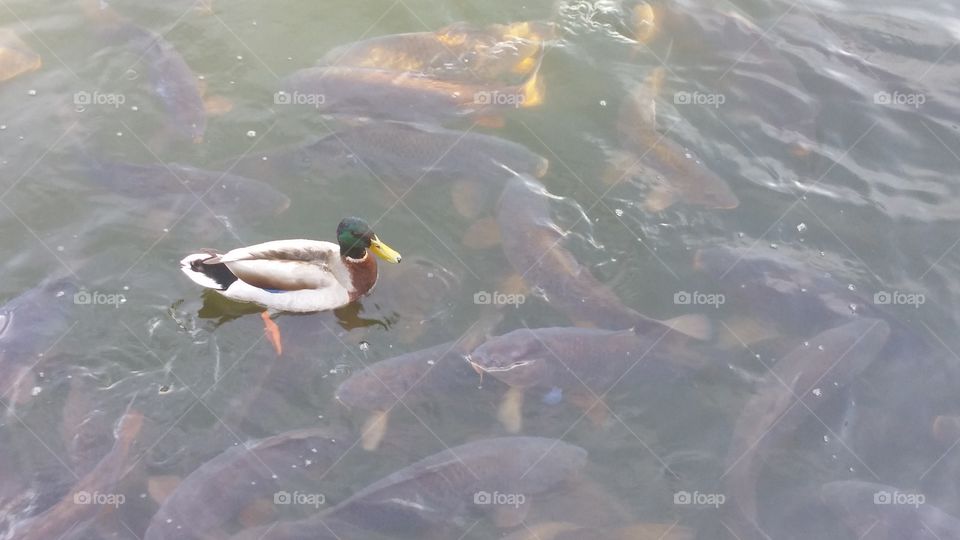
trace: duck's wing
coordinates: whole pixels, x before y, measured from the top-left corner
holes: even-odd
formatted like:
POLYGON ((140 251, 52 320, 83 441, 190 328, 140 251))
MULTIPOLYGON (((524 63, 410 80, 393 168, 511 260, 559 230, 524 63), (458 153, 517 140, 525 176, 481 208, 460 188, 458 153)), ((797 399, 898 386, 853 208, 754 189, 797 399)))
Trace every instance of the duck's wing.
POLYGON ((317 262, 328 264, 339 259, 339 245, 330 242, 302 239, 294 239, 290 240, 277 240, 235 249, 206 261, 207 264, 227 263, 236 261, 259 260, 317 262))
POLYGON ((341 273, 337 271, 342 264, 339 255, 339 246, 333 243, 309 240, 279 240, 236 249, 207 261, 207 264, 224 263, 238 279, 252 286, 268 290, 287 291, 308 289, 347 288, 338 278, 341 273))

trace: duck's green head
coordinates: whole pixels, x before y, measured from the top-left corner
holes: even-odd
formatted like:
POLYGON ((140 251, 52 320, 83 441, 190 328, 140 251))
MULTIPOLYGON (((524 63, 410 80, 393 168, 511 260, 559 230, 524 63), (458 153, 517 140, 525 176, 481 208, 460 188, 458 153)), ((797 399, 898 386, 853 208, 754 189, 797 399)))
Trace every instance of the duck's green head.
POLYGON ((401 255, 381 241, 365 221, 359 218, 350 217, 342 220, 337 228, 337 237, 341 254, 352 259, 362 259, 366 254, 367 248, 382 259, 392 263, 400 263, 401 255))

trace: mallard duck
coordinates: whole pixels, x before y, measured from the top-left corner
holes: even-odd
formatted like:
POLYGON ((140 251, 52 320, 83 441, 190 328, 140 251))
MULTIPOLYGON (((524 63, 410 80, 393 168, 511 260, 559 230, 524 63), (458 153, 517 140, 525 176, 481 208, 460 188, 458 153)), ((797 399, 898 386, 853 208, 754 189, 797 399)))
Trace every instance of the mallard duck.
POLYGON ((344 218, 337 228, 337 243, 304 239, 277 240, 231 250, 225 253, 208 250, 186 256, 180 262, 182 271, 194 282, 234 300, 256 303, 268 309, 262 313, 268 336, 280 355, 282 348, 277 327, 270 317, 270 312, 310 312, 330 310, 344 306, 367 294, 376 284, 378 273, 376 261, 368 254, 368 250, 392 264, 401 262, 401 255, 381 241, 364 220, 357 218, 344 218))

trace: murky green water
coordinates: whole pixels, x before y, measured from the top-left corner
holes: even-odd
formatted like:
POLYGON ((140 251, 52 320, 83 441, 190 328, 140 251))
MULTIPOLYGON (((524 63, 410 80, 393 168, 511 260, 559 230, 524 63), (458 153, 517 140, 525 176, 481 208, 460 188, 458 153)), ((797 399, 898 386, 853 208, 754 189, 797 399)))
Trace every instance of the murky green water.
MULTIPOLYGON (((109 9, 169 40, 222 110, 207 114, 202 143, 181 135, 186 126, 159 101, 144 51, 103 30, 95 11, 73 2, 2 2, 0 22, 43 59, 41 68, 0 83, 0 248, 5 255, 0 296, 6 301, 54 279, 66 279, 65 298, 81 294, 62 313, 28 296, 39 315, 8 315, 1 369, 18 384, 3 391, 7 412, 0 423, 0 523, 18 539, 28 518, 53 508, 52 521, 70 523, 68 538, 142 538, 169 486, 232 446, 298 429, 321 427, 342 434, 348 448, 294 488, 324 495, 326 508, 418 459, 469 442, 509 435, 496 416, 506 386, 487 376, 395 404, 381 449, 367 453, 358 443, 367 413, 334 400, 337 385, 374 362, 460 339, 485 312, 475 294, 509 292, 513 269, 498 242, 477 246, 463 239, 474 222, 496 216, 498 179, 466 218, 451 199, 451 186, 464 178, 432 177, 408 190, 354 159, 353 166, 273 169, 220 206, 187 194, 163 162, 253 175, 258 159, 313 142, 336 127, 336 120, 274 103, 282 78, 313 63, 336 46, 376 36, 435 30, 460 20, 485 25, 540 19, 558 24, 539 70, 546 91, 543 105, 506 111, 501 127, 460 117, 443 125, 516 142, 551 161, 543 183, 566 250, 631 308, 657 320, 701 312, 711 318, 713 337, 688 346, 706 362, 697 369, 645 369, 617 381, 591 415, 571 403, 573 396, 527 392, 522 434, 564 440, 589 452, 581 488, 560 487, 514 529, 472 509, 436 537, 495 538, 527 528, 546 540, 544 521, 568 521, 605 530, 616 539, 610 529, 645 522, 672 525, 698 538, 956 538, 959 531, 903 504, 867 504, 845 515, 820 486, 838 480, 861 480, 924 496, 922 507, 960 516, 955 435, 946 427, 960 410, 957 397, 958 203, 958 12, 949 2, 673 2, 656 4, 658 33, 645 45, 631 39, 630 6, 611 2, 518 4, 509 2, 213 2, 212 14, 183 0, 154 5, 118 0, 109 9), (181 274, 177 261, 200 248, 226 249, 281 238, 333 239, 338 221, 361 215, 405 260, 400 266, 380 264, 380 282, 369 298, 336 312, 276 317, 285 341, 282 358, 264 337, 258 310, 199 289, 181 274), (612 185, 608 180, 624 143, 621 103, 661 65, 667 67, 655 110, 659 131, 729 184, 740 205, 730 210, 681 203, 651 212, 649 172, 612 185), (884 354, 840 382, 832 379, 852 361, 837 352, 835 364, 805 389, 771 376, 768 368, 823 331, 859 316, 881 316, 894 328, 884 354), (733 511, 738 415, 771 384, 780 398, 810 411, 784 432, 773 428, 748 434, 758 440, 760 473, 749 485, 758 499, 756 527, 738 522, 733 511), (114 446, 115 422, 132 409, 145 417, 121 471, 94 468, 114 446), (770 274, 730 286, 758 257, 786 261, 829 283, 792 281, 770 274), (115 510, 71 514, 70 502, 89 475, 104 481, 92 491, 124 498, 115 510), (698 250, 715 247, 738 249, 732 263, 712 274, 696 263, 698 250), (103 163, 154 165, 159 179, 140 186, 103 163), (562 512, 564 495, 581 510, 562 512)), ((550 296, 527 290, 523 304, 504 308, 496 333, 573 323, 550 296)), ((316 514, 310 505, 247 505, 225 531, 316 514)))

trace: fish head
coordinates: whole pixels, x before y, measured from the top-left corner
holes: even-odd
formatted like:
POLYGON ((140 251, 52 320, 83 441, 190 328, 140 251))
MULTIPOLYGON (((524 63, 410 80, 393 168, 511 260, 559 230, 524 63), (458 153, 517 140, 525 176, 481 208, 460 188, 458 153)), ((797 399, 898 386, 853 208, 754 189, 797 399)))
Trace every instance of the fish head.
POLYGON ((473 351, 468 357, 468 361, 476 370, 487 373, 510 386, 521 387, 532 387, 547 382, 550 369, 549 352, 531 330, 521 329, 510 333, 491 339, 473 351))

